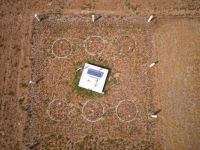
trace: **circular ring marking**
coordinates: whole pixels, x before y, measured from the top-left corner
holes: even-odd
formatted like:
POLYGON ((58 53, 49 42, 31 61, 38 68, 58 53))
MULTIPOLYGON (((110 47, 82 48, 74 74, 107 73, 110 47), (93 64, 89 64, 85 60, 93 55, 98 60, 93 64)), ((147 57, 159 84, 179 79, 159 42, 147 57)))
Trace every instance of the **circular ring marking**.
POLYGON ((135 39, 133 36, 127 35, 122 35, 120 36, 119 36, 115 38, 114 39, 114 40, 116 44, 118 53, 121 54, 127 53, 128 54, 132 53, 136 46, 135 39))
POLYGON ((68 40, 64 38, 60 38, 56 40, 55 40, 52 45, 52 51, 51 51, 53 55, 57 58, 68 58, 71 54, 72 56, 72 50, 73 52, 72 46, 69 40, 68 40), (61 56, 60 54, 56 54, 57 52, 55 50, 56 46, 59 46, 57 47, 60 52, 61 50, 61 56), (68 48, 65 48, 65 46, 68 46, 68 48))
POLYGON ((92 56, 99 55, 101 55, 103 51, 105 48, 106 40, 102 39, 104 38, 100 36, 90 36, 85 40, 84 41, 84 45, 83 45, 85 49, 85 50, 87 53, 88 54, 92 56), (99 44, 101 45, 98 45, 99 44))
POLYGON ((128 100, 124 100, 120 101, 116 107, 115 111, 118 118, 121 122, 130 122, 136 119, 138 113, 138 109, 134 101, 128 100), (125 114, 119 114, 120 109, 121 111, 126 111, 127 112, 122 112, 125 114), (124 104, 127 102, 127 106, 125 105, 124 104), (123 109, 123 104, 125 107, 124 106, 124 110, 123 109), (133 108, 130 107, 132 106, 133 108))
POLYGON ((85 104, 84 102, 84 104, 81 111, 82 113, 83 118, 87 120, 89 122, 96 122, 100 120, 100 118, 101 120, 105 112, 103 105, 99 102, 95 100, 88 100, 88 102, 87 100, 85 104), (91 109, 87 110, 86 109, 88 108, 87 107, 91 109), (89 115, 87 114, 85 113, 89 113, 89 115))
POLYGON ((66 119, 70 109, 70 106, 66 102, 62 100, 58 100, 56 99, 49 103, 48 108, 47 106, 47 110, 46 112, 49 118, 54 121, 59 122, 60 122, 66 119))

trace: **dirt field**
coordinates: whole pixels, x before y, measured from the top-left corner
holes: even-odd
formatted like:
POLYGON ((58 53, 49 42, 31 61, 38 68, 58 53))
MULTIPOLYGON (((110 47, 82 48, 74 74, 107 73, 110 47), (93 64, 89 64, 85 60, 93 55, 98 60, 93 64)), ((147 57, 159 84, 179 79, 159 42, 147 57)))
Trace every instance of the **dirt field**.
POLYGON ((161 116, 160 123, 163 127, 162 128, 163 144, 166 145, 166 149, 199 149, 199 143, 200 135, 198 131, 199 129, 199 116, 198 118, 200 104, 198 100, 200 96, 198 91, 200 87, 199 73, 200 69, 199 65, 200 61, 200 51, 198 50, 200 45, 199 38, 200 40, 200 25, 199 18, 177 18, 175 19, 165 19, 161 20, 158 24, 159 28, 155 29, 154 42, 156 51, 157 51, 160 60, 162 60, 158 68, 159 81, 158 85, 160 89, 160 99, 161 105, 163 112, 163 116, 161 116), (174 142, 173 138, 180 139, 175 141, 174 142), (170 139, 170 140, 166 137, 174 137, 170 139), (169 59, 163 59, 167 57, 169 59))
POLYGON ((83 1, 79 0, 71 1, 60 0, 56 1, 24 1, 8 1, 2 0, 0 4, 0 25, 1 29, 0 36, 0 121, 0 148, 4 150, 17 149, 23 149, 29 146, 35 146, 34 149, 134 149, 195 150, 200 147, 199 118, 200 110, 199 96, 200 46, 200 2, 196 0, 173 0, 167 1, 163 0, 143 1, 134 0, 130 1, 126 0, 106 1, 83 1), (77 85, 83 66, 85 62, 89 62, 110 68, 110 74, 105 89, 105 96, 79 89, 77 85), (102 16, 97 22, 91 23, 90 16, 93 12, 102 16), (152 14, 158 17, 152 22, 147 24, 147 17, 152 14), (157 119, 150 118, 151 113, 161 109, 157 119), (39 14, 43 21, 37 22, 34 18, 35 13, 39 14), (158 60, 158 65, 150 69, 149 64, 158 60), (37 84, 33 86, 29 85, 29 80, 38 80, 37 84), (58 58, 65 57, 68 53, 72 54, 66 58, 58 58))
MULTIPOLYGON (((124 149, 134 149, 135 147, 155 149, 154 142, 152 139, 153 134, 151 129, 155 128, 148 119, 148 113, 153 109, 151 105, 153 99, 152 94, 152 77, 150 77, 148 65, 151 58, 151 47, 147 41, 150 41, 148 33, 148 29, 144 23, 144 18, 138 18, 114 16, 103 16, 98 22, 92 23, 89 16, 43 16, 45 19, 41 23, 35 22, 33 34, 32 68, 32 75, 33 81, 43 77, 43 80, 35 86, 30 89, 31 103, 30 113, 32 113, 29 126, 30 126, 29 132, 31 132, 30 139, 31 143, 38 139, 53 133, 62 136, 67 136, 70 140, 72 145, 75 149, 90 148, 96 147, 100 149, 109 148, 124 149), (81 91, 78 87, 78 82, 75 82, 79 76, 82 70, 77 71, 78 68, 82 68, 86 62, 103 66, 110 69, 110 76, 105 89, 105 95, 91 95, 81 91), (62 45, 72 49, 71 56, 64 58, 67 54, 61 53, 62 45), (107 141, 111 140, 115 143, 102 144, 102 148, 98 143, 103 140, 107 141), (87 136, 97 139, 92 145, 87 140, 87 136), (61 100, 67 103, 55 104, 50 102, 57 100, 57 103, 61 100), (64 112, 67 106, 71 107, 70 113, 64 112), (85 105, 89 100, 96 101, 93 105, 89 103, 85 105), (50 104, 58 106, 53 109, 49 108, 50 104), (63 114, 67 115, 65 120, 59 116, 63 114), (66 40, 61 40, 60 45, 57 41, 62 38, 66 40), (81 146, 78 141, 84 140, 81 146), (61 105, 67 105, 61 109, 61 105), (57 111, 61 113, 56 116, 57 111), (48 111, 48 116, 45 111, 48 111), (93 106, 97 107, 96 110, 93 106)), ((66 142, 66 147, 61 147, 65 150, 69 146, 66 142)), ((48 146, 43 149, 47 149, 48 146)))

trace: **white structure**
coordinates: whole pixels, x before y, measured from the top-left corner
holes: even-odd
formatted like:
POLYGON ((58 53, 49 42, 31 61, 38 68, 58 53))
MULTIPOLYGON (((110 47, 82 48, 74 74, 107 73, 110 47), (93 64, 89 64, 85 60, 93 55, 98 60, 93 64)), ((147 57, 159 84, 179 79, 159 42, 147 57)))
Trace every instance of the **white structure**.
POLYGON ((155 62, 151 64, 149 66, 151 69, 156 63, 155 62))
POLYGON ((159 62, 160 61, 157 61, 149 65, 150 69, 151 68, 159 62))
POLYGON ((97 92, 103 94, 105 93, 103 91, 106 80, 109 70, 104 68, 103 68, 93 65, 86 63, 83 70, 79 83, 79 87, 80 87, 97 92))
POLYGON ((31 80, 30 79, 29 84, 36 84, 36 82, 31 80))
POLYGON ((155 115, 151 115, 152 118, 157 118, 159 116, 155 115))
POLYGON ((95 22, 96 16, 94 15, 90 16, 92 17, 92 22, 95 22))
POLYGON ((152 15, 151 15, 148 20, 147 22, 149 23, 153 18, 156 18, 152 15))
POLYGON ((38 22, 39 21, 40 23, 40 19, 36 13, 35 15, 34 15, 38 22))

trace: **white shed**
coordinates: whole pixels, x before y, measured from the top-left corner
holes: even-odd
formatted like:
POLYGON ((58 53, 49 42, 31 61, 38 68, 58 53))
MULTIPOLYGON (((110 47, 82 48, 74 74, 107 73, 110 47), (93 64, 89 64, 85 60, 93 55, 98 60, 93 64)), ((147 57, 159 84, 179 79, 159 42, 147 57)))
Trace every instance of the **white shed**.
POLYGON ((81 77, 79 83, 79 87, 80 87, 97 92, 103 94, 105 93, 103 91, 105 84, 108 74, 109 70, 108 69, 97 66, 91 64, 85 63, 81 77))

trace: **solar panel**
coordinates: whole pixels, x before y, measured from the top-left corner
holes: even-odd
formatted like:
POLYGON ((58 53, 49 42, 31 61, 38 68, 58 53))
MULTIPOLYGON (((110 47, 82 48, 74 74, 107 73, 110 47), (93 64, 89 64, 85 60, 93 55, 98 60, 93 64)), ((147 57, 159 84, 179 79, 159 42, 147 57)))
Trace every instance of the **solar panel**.
POLYGON ((100 78, 103 76, 103 72, 102 72, 98 70, 92 69, 88 69, 87 74, 100 78))

